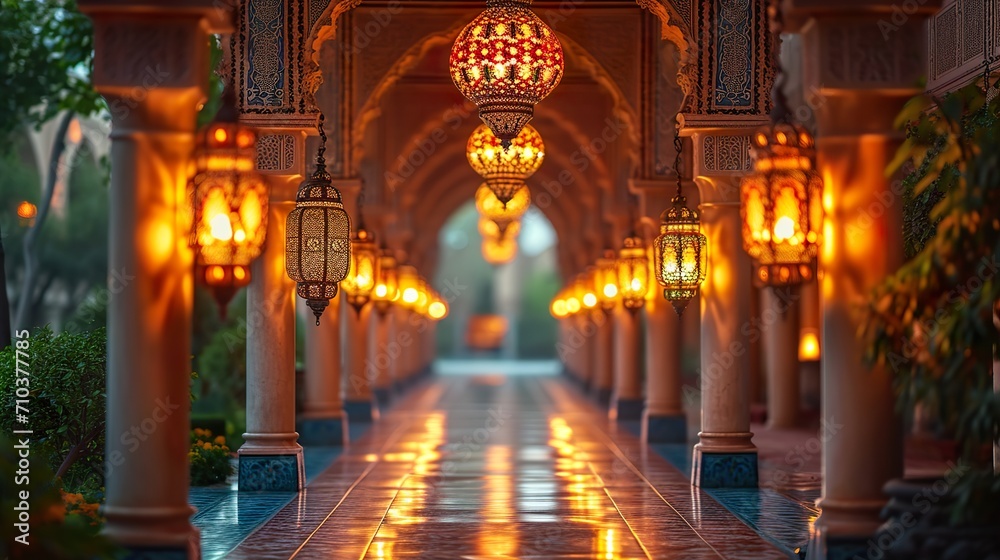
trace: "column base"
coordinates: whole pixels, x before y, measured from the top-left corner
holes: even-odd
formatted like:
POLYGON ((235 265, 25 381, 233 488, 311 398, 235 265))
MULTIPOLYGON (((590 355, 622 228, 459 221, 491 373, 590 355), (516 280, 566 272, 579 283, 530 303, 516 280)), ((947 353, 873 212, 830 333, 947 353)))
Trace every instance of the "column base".
POLYGON ((594 388, 591 393, 599 405, 603 407, 607 407, 610 406, 611 399, 611 395, 612 391, 610 389, 598 388, 594 388))
POLYGON ((200 531, 189 522, 196 512, 192 506, 140 508, 106 505, 103 509, 107 520, 104 527, 103 536, 116 543, 126 552, 122 559, 133 560, 196 560, 200 558, 200 531))
POLYGON ((377 413, 372 401, 346 401, 344 404, 344 410, 349 420, 353 422, 365 422, 370 423, 374 421, 377 413))
POLYGON ((642 419, 645 404, 643 399, 616 399, 614 403, 616 421, 637 421, 642 419))
POLYGON ((302 459, 302 447, 296 451, 280 453, 273 450, 269 452, 265 450, 239 450, 239 492, 299 492, 305 484, 305 466, 302 459))
POLYGON ((311 446, 341 446, 349 441, 348 432, 348 424, 346 414, 339 417, 317 418, 300 418, 296 430, 300 434, 298 440, 300 444, 311 446))
POLYGON ((652 443, 685 443, 687 440, 687 423, 685 414, 665 415, 653 415, 648 413, 648 411, 644 411, 642 440, 652 443))
POLYGON ((875 551, 875 556, 870 555, 869 548, 872 544, 871 539, 866 539, 862 537, 843 537, 829 536, 822 530, 813 531, 807 546, 805 560, 852 560, 856 558, 880 558, 885 553, 880 550, 875 551))
POLYGON ((388 387, 384 388, 377 388, 373 390, 375 400, 380 411, 387 408, 393 397, 391 388, 388 387))
POLYGON ((702 449, 700 442, 694 449, 693 456, 691 481, 693 485, 703 488, 758 488, 758 456, 756 450, 750 451, 707 451, 702 449))

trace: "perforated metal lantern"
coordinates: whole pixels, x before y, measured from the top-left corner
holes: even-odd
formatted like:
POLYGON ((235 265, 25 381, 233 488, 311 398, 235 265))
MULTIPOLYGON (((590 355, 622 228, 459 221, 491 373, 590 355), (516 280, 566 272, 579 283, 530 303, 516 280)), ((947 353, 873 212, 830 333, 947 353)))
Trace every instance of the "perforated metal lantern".
POLYGON ((344 293, 347 301, 359 313, 371 299, 375 289, 379 273, 379 253, 374 234, 361 225, 351 237, 351 263, 349 273, 340 283, 340 288, 344 293))
POLYGON ((518 251, 518 244, 514 237, 503 236, 498 238, 484 238, 482 244, 481 250, 484 260, 488 263, 494 266, 498 266, 509 263, 515 259, 518 251))
POLYGON ((650 283, 650 274, 648 257, 644 241, 636 235, 630 235, 623 240, 623 245, 618 254, 618 258, 616 263, 618 288, 625 308, 631 311, 636 311, 644 306, 650 283))
POLYGON ((239 124, 231 88, 227 88, 222 105, 215 119, 198 132, 188 187, 188 194, 193 210, 190 244, 194 252, 197 277, 212 293, 224 316, 226 305, 238 289, 249 284, 251 277, 250 264, 261 254, 266 235, 269 197, 267 183, 256 169, 256 133, 251 129, 239 124))
POLYGON ((479 126, 470 137, 467 146, 467 158, 472 168, 482 177, 501 203, 506 204, 523 185, 525 181, 537 171, 544 159, 545 149, 541 136, 531 125, 525 125, 507 149, 503 147, 499 138, 484 124, 479 126))
POLYGON ((476 207, 481 216, 491 219, 499 225, 504 225, 520 220, 530 207, 530 191, 524 184, 516 190, 512 198, 506 203, 501 202, 490 188, 484 183, 477 190, 475 194, 476 207))
POLYGON ((388 310, 391 304, 399 298, 399 285, 397 263, 392 251, 388 249, 383 249, 380 254, 375 287, 372 296, 376 309, 379 313, 384 315, 388 310))
POLYGON ((620 291, 618 287, 618 279, 617 256, 615 252, 610 249, 606 249, 596 263, 594 277, 595 282, 594 287, 595 294, 602 308, 607 311, 613 310, 620 299, 620 291))
POLYGON ((690 299, 694 297, 705 278, 707 269, 707 238, 701 233, 698 212, 687 207, 685 197, 678 195, 673 199, 672 204, 661 216, 660 234, 654 241, 654 254, 655 274, 657 281, 663 288, 664 297, 671 302, 678 315, 682 313, 690 299))
POLYGON ((325 165, 318 165, 316 172, 301 185, 296 198, 296 206, 289 214, 286 224, 286 271, 289 277, 297 282, 297 295, 305 300, 316 317, 317 326, 323 312, 330 302, 338 293, 338 285, 349 273, 351 262, 350 218, 344 209, 340 192, 332 185, 330 176, 325 170, 325 165))
POLYGON ((399 288, 399 300, 402 306, 408 309, 413 309, 418 302, 420 291, 420 278, 416 270, 413 266, 403 265, 398 268, 399 288))
POLYGON ((486 0, 487 8, 462 30, 453 46, 450 59, 451 78, 461 92, 478 106, 481 118, 506 147, 532 118, 534 106, 548 95, 558 84, 564 73, 563 49, 555 32, 530 9, 531 0, 486 0))
POLYGON ((520 232, 521 224, 519 220, 498 223, 484 216, 480 216, 478 223, 478 231, 483 238, 497 238, 506 237, 517 238, 520 232))
POLYGON ((741 206, 744 248, 755 264, 755 283, 774 286, 796 284, 812 280, 815 275, 815 263, 820 241, 823 216, 822 201, 823 180, 813 165, 815 155, 813 137, 802 127, 786 123, 777 123, 759 129, 754 136, 754 146, 751 153, 754 159, 754 171, 741 180, 741 206))

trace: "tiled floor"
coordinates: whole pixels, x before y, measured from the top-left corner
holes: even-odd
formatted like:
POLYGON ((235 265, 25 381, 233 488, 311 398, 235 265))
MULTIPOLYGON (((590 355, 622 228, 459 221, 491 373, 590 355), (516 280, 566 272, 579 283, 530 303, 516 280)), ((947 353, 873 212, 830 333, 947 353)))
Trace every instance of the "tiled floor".
POLYGON ((707 493, 691 487, 686 476, 623 428, 618 428, 561 379, 553 377, 482 375, 440 377, 413 392, 295 497, 229 554, 228 558, 264 559, 441 558, 559 558, 754 559, 789 558, 789 551, 779 540, 766 540, 744 521, 763 524, 769 521, 760 512, 781 496, 742 497, 747 515, 736 515, 707 493))

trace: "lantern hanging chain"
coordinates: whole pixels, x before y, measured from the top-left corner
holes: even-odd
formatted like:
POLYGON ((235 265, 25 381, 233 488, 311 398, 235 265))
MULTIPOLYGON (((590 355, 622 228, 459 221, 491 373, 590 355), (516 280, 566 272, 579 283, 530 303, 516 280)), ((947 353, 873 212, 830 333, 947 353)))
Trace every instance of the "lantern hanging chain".
POLYGON ((675 124, 674 138, 673 142, 675 151, 675 157, 674 168, 677 178, 677 189, 676 200, 683 200, 682 185, 682 172, 681 168, 682 162, 683 144, 679 134, 680 124, 675 124))
POLYGON ((317 173, 326 171, 325 151, 326 151, 327 136, 325 132, 325 114, 320 110, 317 127, 321 142, 317 152, 317 158, 316 162, 317 166, 317 173))

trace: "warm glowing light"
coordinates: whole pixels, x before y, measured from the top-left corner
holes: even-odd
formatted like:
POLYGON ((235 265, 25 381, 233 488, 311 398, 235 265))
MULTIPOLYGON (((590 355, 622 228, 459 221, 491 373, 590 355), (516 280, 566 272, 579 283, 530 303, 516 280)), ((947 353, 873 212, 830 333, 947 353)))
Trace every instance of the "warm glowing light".
POLYGON ((681 314, 689 301, 695 296, 707 273, 707 259, 708 245, 706 237, 700 232, 700 220, 697 212, 687 207, 686 200, 681 194, 673 199, 672 204, 661 216, 660 235, 655 239, 653 248, 655 277, 663 290, 665 299, 670 300, 676 312, 681 314))
POLYGON ((618 289, 616 285, 612 284, 606 284, 603 289, 602 294, 607 298, 615 298, 618 293, 618 289))
POLYGON ((613 310, 618 301, 620 291, 617 284, 617 266, 616 255, 614 251, 610 249, 605 249, 593 268, 594 288, 602 308, 607 311, 613 310))
POLYGON ((631 311, 636 311, 644 306, 650 282, 650 273, 647 252, 644 242, 639 236, 631 235, 625 238, 616 263, 618 288, 622 298, 623 305, 631 311))
POLYGON ((28 201, 22 201, 17 207, 16 214, 23 220, 33 220, 37 215, 37 209, 36 205, 28 201))
POLYGON ((483 240, 482 245, 482 255, 485 261, 490 264, 496 266, 502 265, 513 261, 517 254, 518 246, 515 239, 505 236, 501 238, 488 238, 483 240))
POLYGON ((428 309, 428 313, 429 317, 435 320, 440 320, 444 318, 447 314, 448 310, 447 306, 444 302, 440 301, 434 301, 429 305, 428 309))
POLYGON ((534 174, 540 166, 544 158, 544 145, 541 137, 535 129, 529 125, 524 126, 509 148, 505 149, 501 146, 501 141, 485 124, 479 126, 469 139, 467 146, 467 158, 473 169, 482 177, 501 203, 506 203, 512 198, 516 190, 522 187, 525 180, 534 174))
POLYGON ((478 223, 478 229, 483 238, 495 238, 506 237, 517 238, 520 232, 521 224, 519 220, 498 223, 484 216, 480 216, 478 223))
POLYGON ((583 304, 586 308, 592 308, 596 306, 598 302, 595 294, 591 292, 586 292, 582 298, 583 304))
POLYGON ((419 298, 419 291, 415 288, 409 287, 404 290, 402 297, 404 302, 410 304, 416 303, 419 298))
POLYGON ((562 319, 568 316, 569 313, 567 303, 565 299, 561 297, 557 297, 550 305, 550 312, 552 316, 558 319, 562 319))
POLYGON ((380 260, 374 234, 365 229, 361 224, 351 239, 351 261, 348 275, 339 283, 349 304, 359 312, 371 300, 375 285, 375 281, 380 272, 379 268, 380 260))
POLYGON ((789 285, 811 280, 814 276, 816 257, 822 240, 823 206, 833 202, 823 192, 823 181, 813 164, 814 152, 812 136, 801 127, 779 122, 761 129, 754 135, 754 171, 741 180, 741 211, 743 219, 743 246, 755 265, 755 281, 760 285, 789 285))
POLYGON ((581 309, 581 304, 579 299, 575 296, 571 296, 566 299, 566 308, 568 314, 573 314, 578 313, 581 309))
POLYGON ((214 121, 199 131, 191 160, 192 172, 188 182, 187 193, 193 211, 189 241, 194 252, 196 268, 202 271, 196 275, 212 292, 223 314, 227 303, 237 290, 250 282, 249 266, 261 253, 266 235, 269 191, 266 182, 256 170, 256 135, 254 131, 239 124, 234 95, 230 86, 223 95, 223 104, 214 121))
POLYGON ((487 0, 487 8, 462 30, 453 46, 450 59, 451 76, 458 89, 478 106, 481 118, 505 145, 516 138, 521 130, 532 118, 535 105, 547 96, 558 84, 564 72, 564 63, 562 47, 554 31, 529 8, 531 0, 487 0))
POLYGON ((800 361, 815 361, 820 359, 820 344, 818 334, 816 329, 807 328, 802 330, 798 352, 800 361))
POLYGON ((514 193, 511 199, 505 203, 500 201, 492 190, 485 183, 478 188, 475 195, 476 207, 481 215, 498 223, 510 223, 520 220, 530 206, 530 190, 522 184, 514 193))

